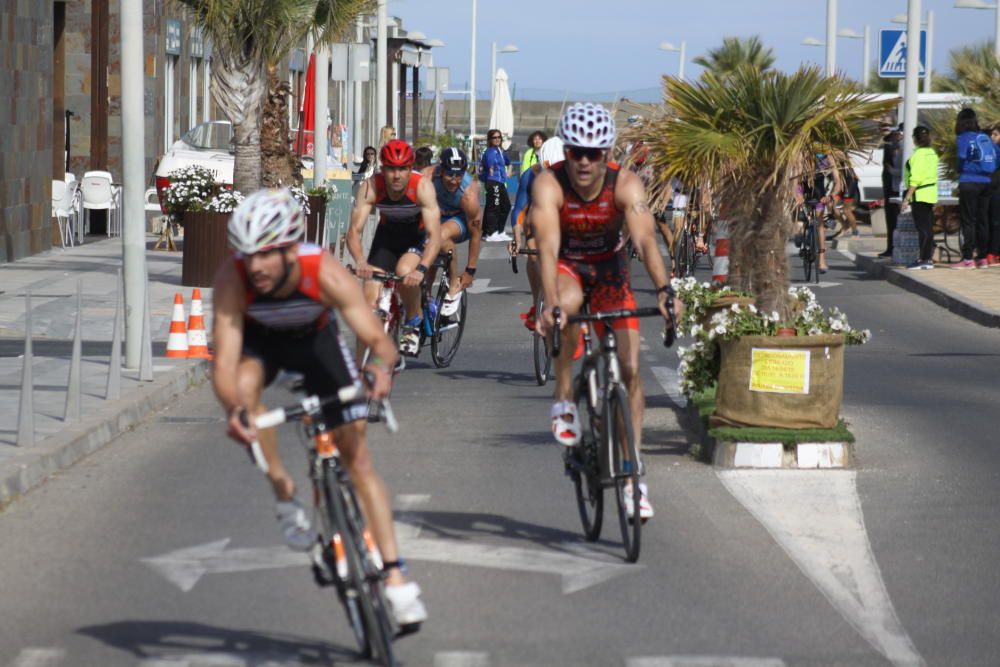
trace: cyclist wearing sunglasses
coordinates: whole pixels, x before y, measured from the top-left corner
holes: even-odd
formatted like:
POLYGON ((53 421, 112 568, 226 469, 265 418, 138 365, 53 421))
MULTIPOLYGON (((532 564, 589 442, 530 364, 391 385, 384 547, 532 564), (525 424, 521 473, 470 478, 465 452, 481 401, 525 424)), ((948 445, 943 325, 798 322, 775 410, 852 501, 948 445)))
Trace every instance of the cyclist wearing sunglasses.
MULTIPOLYGON (((573 104, 559 122, 558 135, 563 139, 566 160, 539 174, 533 183, 531 219, 538 248, 545 307, 539 319, 540 333, 549 334, 555 325, 553 307, 561 307, 565 340, 578 340, 578 326, 565 324, 569 316, 579 312, 587 295, 592 313, 637 307, 630 285, 629 261, 624 252, 623 232, 627 230, 655 285, 660 310, 669 327, 668 298, 672 288, 655 240, 654 223, 639 176, 607 162, 609 152, 615 145, 615 123, 603 105, 573 104)), ((552 428, 556 441, 565 446, 576 446, 581 441, 580 419, 572 399, 572 355, 564 354, 555 358, 556 379, 555 401, 551 411, 552 428)), ((613 326, 620 332, 618 356, 630 398, 632 416, 640 441, 644 402, 639 370, 639 320, 632 318, 616 320, 613 326)), ((640 518, 648 518, 654 514, 643 487, 639 504, 640 518)), ((634 517, 633 490, 629 487, 626 497, 627 511, 634 517)))
MULTIPOLYGON (((404 140, 392 139, 380 151, 382 170, 364 182, 358 192, 347 237, 347 246, 355 261, 356 274, 362 279, 370 278, 375 270, 395 273, 403 278, 400 293, 408 319, 404 323, 399 343, 401 354, 414 357, 419 351, 419 328, 422 321, 420 287, 430 266, 440 250, 440 212, 432 182, 412 170, 415 159, 413 148, 404 140), (378 210, 379 222, 367 258, 362 251, 362 234, 373 208, 378 210)), ((380 282, 369 281, 364 286, 365 295, 374 310, 381 288, 380 282)))
MULTIPOLYGON (((295 495, 295 485, 280 459, 274 428, 258 431, 247 423, 247 414, 262 414, 261 392, 282 370, 303 373, 306 391, 325 397, 357 382, 359 373, 339 333, 335 311, 373 353, 365 370, 373 379, 370 391, 372 398, 386 397, 391 386, 391 368, 399 355, 366 301, 356 281, 330 253, 316 245, 300 242, 305 228, 304 214, 289 190, 261 190, 245 198, 228 222, 229 243, 237 253, 220 271, 214 283, 214 314, 213 335, 216 347, 212 377, 215 392, 228 414, 228 435, 245 447, 258 440, 269 469, 267 475, 275 496, 277 517, 288 547, 305 552, 317 542, 305 510, 295 495)), ((407 582, 400 568, 389 497, 385 485, 372 466, 366 442, 367 401, 363 400, 324 409, 324 416, 357 489, 375 539, 389 569, 386 592, 400 625, 422 622, 427 617, 415 583, 407 582)))
POLYGON ((468 161, 464 152, 458 148, 450 147, 442 151, 439 165, 426 167, 421 174, 433 183, 441 218, 441 246, 443 251, 454 250, 458 244, 469 241, 468 260, 464 273, 459 274, 457 252, 452 254, 450 272, 452 279, 448 295, 441 306, 442 316, 449 317, 454 315, 460 304, 460 292, 473 283, 482 241, 482 212, 479 203, 480 186, 468 171, 468 161))

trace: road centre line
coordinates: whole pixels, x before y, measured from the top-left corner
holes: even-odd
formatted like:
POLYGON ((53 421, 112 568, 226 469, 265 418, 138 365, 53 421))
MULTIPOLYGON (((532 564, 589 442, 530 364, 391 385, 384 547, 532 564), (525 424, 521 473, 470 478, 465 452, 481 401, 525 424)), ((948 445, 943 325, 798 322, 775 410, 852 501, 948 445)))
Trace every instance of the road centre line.
POLYGON ((490 658, 488 653, 471 651, 450 651, 436 653, 434 659, 434 667, 489 667, 490 663, 490 658))
POLYGON ((19 652, 19 653, 9 665, 9 667, 48 667, 56 664, 62 660, 65 656, 65 650, 54 648, 27 647, 19 652))
POLYGON ((626 667, 785 667, 784 661, 778 658, 736 657, 729 656, 660 656, 656 657, 638 657, 626 659, 626 667))

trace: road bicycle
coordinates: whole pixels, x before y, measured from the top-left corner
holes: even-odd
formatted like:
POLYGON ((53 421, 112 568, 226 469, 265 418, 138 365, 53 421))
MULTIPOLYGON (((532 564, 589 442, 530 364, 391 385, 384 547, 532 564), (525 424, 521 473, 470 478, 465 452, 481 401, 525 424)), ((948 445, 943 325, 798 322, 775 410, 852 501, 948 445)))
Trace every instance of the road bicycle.
MULTIPOLYGON (((632 488, 634 514, 638 515, 640 470, 641 466, 631 414, 628 392, 624 384, 617 354, 617 337, 612 325, 617 319, 662 316, 658 308, 639 308, 590 313, 586 302, 582 313, 567 318, 567 323, 582 323, 584 352, 580 369, 573 381, 573 394, 582 429, 582 439, 578 446, 564 448, 565 471, 574 483, 577 504, 585 538, 595 542, 600 536, 603 520, 605 488, 614 488, 618 515, 626 561, 634 563, 639 559, 642 521, 629 517, 625 500, 626 487, 632 488), (597 345, 590 322, 600 322, 602 331, 597 345)), ((671 322, 664 332, 664 345, 669 348, 676 339, 672 297, 667 304, 671 322)), ((560 352, 560 309, 556 307, 552 354, 556 358, 560 352)))
POLYGON ((702 238, 707 240, 710 236, 710 226, 707 224, 703 234, 700 228, 700 220, 702 213, 698 211, 687 211, 683 223, 674 241, 673 256, 673 273, 676 278, 683 278, 693 276, 702 257, 708 258, 710 254, 706 243, 699 244, 697 239, 702 238))
MULTIPOLYGON (((364 387, 359 383, 340 390, 336 395, 327 397, 308 396, 289 406, 275 409, 256 416, 254 423, 257 429, 271 428, 290 421, 299 421, 303 424, 304 442, 309 454, 309 477, 313 487, 314 513, 313 525, 317 526, 317 541, 311 552, 312 571, 317 584, 322 587, 334 587, 344 608, 360 651, 365 659, 375 658, 386 667, 399 665, 394 655, 392 641, 398 634, 416 631, 416 627, 401 629, 396 623, 385 594, 385 572, 382 557, 366 524, 349 473, 341 460, 339 450, 324 420, 323 406, 347 404, 365 395, 364 387)), ((398 427, 388 400, 381 402, 381 413, 389 431, 396 432, 398 427)), ((251 447, 252 459, 265 474, 269 468, 261 453, 259 443, 254 442, 251 447)))
MULTIPOLYGON (((533 358, 535 378, 538 385, 544 386, 551 376, 551 357, 547 339, 538 333, 537 329, 531 328, 533 358)), ((510 260, 513 273, 518 274, 517 255, 537 256, 538 251, 534 249, 520 249, 515 253, 510 253, 510 260)), ((544 299, 540 290, 539 294, 534 303, 534 311, 537 317, 544 307, 544 299)))
POLYGON ((818 265, 819 250, 818 245, 819 233, 825 233, 821 230, 816 208, 819 202, 815 200, 808 200, 803 208, 804 224, 799 251, 799 255, 802 260, 805 278, 805 283, 814 278, 817 285, 820 281, 820 273, 818 265))
MULTIPOLYGON (((440 307, 450 288, 450 266, 451 250, 438 257, 432 264, 430 271, 440 270, 440 274, 433 280, 426 280, 421 291, 421 301, 423 320, 420 329, 420 348, 430 344, 433 364, 440 369, 449 366, 457 352, 463 335, 467 314, 468 295, 466 289, 460 292, 458 308, 452 316, 445 316, 440 313, 440 307), (432 294, 434 280, 438 283, 436 292, 432 294)), ((391 272, 375 272, 370 279, 383 283, 375 306, 376 314, 383 322, 386 333, 398 344, 401 332, 404 313, 403 304, 397 288, 402 283, 403 277, 391 272)), ((405 361, 401 354, 397 372, 405 368, 405 361)), ((362 365, 367 361, 367 350, 362 365)))

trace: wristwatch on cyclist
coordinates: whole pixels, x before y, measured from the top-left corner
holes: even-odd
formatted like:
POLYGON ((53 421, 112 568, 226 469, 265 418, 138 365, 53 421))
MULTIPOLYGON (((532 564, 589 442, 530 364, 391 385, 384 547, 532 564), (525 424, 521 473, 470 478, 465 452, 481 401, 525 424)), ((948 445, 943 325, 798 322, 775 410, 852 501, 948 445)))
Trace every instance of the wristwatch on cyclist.
POLYGON ((676 296, 676 293, 672 286, 669 283, 663 286, 656 289, 656 293, 658 294, 662 292, 666 292, 669 296, 676 296))
POLYGON ((415 268, 416 271, 418 271, 423 274, 426 275, 428 269, 429 268, 421 264, 418 264, 415 268))
POLYGON ((471 276, 475 276, 477 269, 476 267, 468 267, 468 265, 465 269, 465 273, 467 273, 471 276))

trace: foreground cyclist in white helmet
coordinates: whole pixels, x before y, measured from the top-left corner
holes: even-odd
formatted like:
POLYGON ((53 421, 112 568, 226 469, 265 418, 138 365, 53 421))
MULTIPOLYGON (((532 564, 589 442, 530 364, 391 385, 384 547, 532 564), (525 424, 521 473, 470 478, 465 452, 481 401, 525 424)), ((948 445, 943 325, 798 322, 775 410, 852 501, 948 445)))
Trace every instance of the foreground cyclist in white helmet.
MULTIPOLYGON (((615 143, 615 123, 604 106, 589 104, 573 104, 559 122, 558 135, 563 140, 566 160, 537 175, 532 190, 531 221, 538 249, 545 308, 539 315, 540 332, 547 335, 554 326, 553 307, 561 307, 565 341, 578 341, 579 326, 565 324, 568 316, 578 313, 586 295, 592 312, 636 308, 630 284, 629 260, 625 255, 623 232, 627 230, 655 285, 659 308, 669 327, 668 298, 670 290, 668 276, 656 244, 653 220, 639 176, 608 163, 608 155, 615 143)), ((572 354, 563 354, 555 359, 556 389, 551 414, 553 434, 563 446, 576 446, 581 440, 581 427, 572 394, 572 354)), ((644 408, 644 397, 639 370, 639 323, 637 319, 618 319, 613 326, 619 333, 619 356, 623 378, 629 393, 632 416, 640 442, 644 408)), ((651 518, 654 512, 643 487, 639 507, 640 518, 651 518)), ((626 490, 627 511, 631 517, 635 513, 632 488, 626 490)))
MULTIPOLYGON (((258 439, 270 469, 267 474, 276 498, 278 519, 287 544, 295 550, 308 550, 316 540, 302 505, 296 500, 294 482, 282 465, 273 428, 260 431, 244 425, 244 415, 265 412, 260 393, 283 370, 303 373, 306 391, 326 397, 358 381, 358 373, 351 355, 339 336, 335 311, 373 353, 365 371, 375 378, 370 391, 373 398, 386 397, 391 385, 391 370, 399 355, 366 301, 357 280, 325 250, 301 241, 305 226, 303 212, 288 190, 260 190, 246 198, 234 212, 228 224, 229 243, 238 253, 220 269, 214 284, 214 366, 212 376, 216 394, 228 414, 228 435, 245 446, 258 439)), ((397 549, 387 488, 372 466, 365 438, 367 403, 364 398, 350 405, 327 409, 324 415, 355 485, 388 571, 386 592, 399 625, 412 627, 427 619, 417 585, 405 579, 397 549)))

